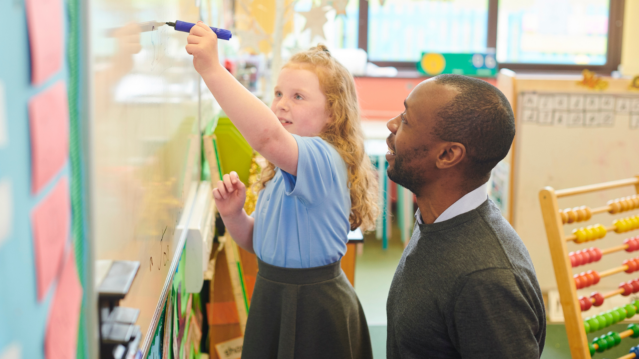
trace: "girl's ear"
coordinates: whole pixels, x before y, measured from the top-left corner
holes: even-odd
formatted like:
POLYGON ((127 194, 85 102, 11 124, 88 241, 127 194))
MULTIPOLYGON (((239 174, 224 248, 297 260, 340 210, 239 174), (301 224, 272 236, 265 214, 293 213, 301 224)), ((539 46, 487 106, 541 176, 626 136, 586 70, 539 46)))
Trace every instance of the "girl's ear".
POLYGON ((329 124, 333 123, 334 119, 333 114, 331 113, 329 113, 328 116, 327 124, 329 124))
POLYGON ((327 117, 326 125, 327 124, 329 124, 333 122, 334 118, 333 114, 330 110, 329 106, 328 105, 328 99, 325 101, 327 101, 325 109, 325 113, 327 117))

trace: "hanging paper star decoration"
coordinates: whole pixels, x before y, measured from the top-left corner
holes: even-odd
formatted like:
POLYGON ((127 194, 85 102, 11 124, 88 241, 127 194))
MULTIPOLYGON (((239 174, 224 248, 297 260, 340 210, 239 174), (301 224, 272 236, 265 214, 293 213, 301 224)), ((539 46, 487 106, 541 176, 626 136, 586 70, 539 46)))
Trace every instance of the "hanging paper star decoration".
POLYGON ((346 9, 348 2, 348 0, 333 0, 332 5, 336 12, 336 15, 346 15, 346 9))
POLYGON ((240 49, 251 49, 255 53, 260 53, 260 42, 265 40, 269 42, 270 38, 269 35, 264 32, 256 21, 252 20, 249 29, 245 30, 236 30, 237 35, 240 40, 240 49))
POLYGON ((260 53, 260 47, 259 45, 262 40, 268 40, 268 37, 263 35, 259 34, 252 30, 236 30, 237 35, 240 40, 240 50, 250 49, 254 53, 260 53))
POLYGON ((310 11, 304 12, 300 12, 298 13, 306 18, 306 22, 305 26, 302 31, 303 32, 307 29, 311 29, 311 43, 316 36, 320 36, 322 39, 326 39, 324 32, 323 26, 327 21, 326 14, 328 11, 326 7, 322 6, 316 6, 314 4, 310 11))

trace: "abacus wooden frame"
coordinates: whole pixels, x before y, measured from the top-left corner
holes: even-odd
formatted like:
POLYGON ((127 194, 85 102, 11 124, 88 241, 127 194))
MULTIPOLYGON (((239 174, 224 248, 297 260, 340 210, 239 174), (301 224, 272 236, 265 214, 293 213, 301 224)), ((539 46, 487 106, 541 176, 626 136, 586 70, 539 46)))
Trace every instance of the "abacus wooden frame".
POLYGON ((558 198, 610 189, 625 186, 634 186, 637 194, 639 194, 639 175, 633 178, 555 191, 552 187, 545 187, 539 194, 540 203, 549 245, 560 297, 571 354, 573 359, 587 359, 591 358, 577 294, 567 247, 567 243, 559 210, 558 198))

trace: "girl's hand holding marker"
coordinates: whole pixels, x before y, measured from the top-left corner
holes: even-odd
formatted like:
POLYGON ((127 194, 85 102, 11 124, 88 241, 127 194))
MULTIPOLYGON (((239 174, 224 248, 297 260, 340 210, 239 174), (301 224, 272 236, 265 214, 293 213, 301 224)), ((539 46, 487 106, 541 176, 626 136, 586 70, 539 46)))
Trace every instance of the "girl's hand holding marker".
POLYGON ((186 52, 193 56, 193 61, 194 67, 199 74, 203 77, 208 73, 217 69, 223 69, 219 62, 217 48, 218 40, 217 36, 210 27, 206 26, 202 21, 198 21, 195 26, 192 27, 187 38, 186 52))

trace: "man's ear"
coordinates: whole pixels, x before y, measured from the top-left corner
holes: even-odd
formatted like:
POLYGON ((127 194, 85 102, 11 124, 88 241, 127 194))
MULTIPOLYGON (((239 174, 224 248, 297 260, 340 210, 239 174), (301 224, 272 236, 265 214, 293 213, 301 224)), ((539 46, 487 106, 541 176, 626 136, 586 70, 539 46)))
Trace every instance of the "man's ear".
POLYGON ((464 145, 460 143, 456 142, 446 142, 439 148, 439 152, 436 160, 436 164, 437 168, 442 169, 452 168, 461 162, 466 156, 466 149, 464 145))

